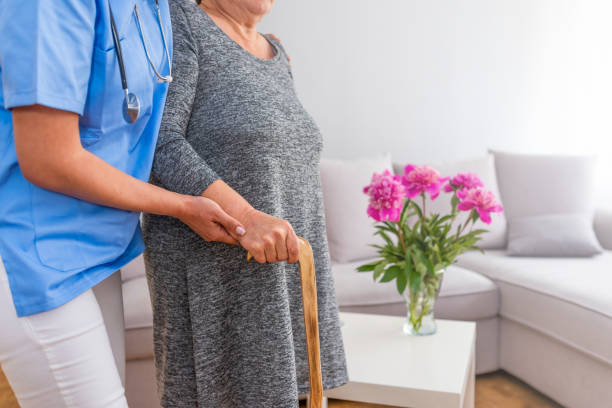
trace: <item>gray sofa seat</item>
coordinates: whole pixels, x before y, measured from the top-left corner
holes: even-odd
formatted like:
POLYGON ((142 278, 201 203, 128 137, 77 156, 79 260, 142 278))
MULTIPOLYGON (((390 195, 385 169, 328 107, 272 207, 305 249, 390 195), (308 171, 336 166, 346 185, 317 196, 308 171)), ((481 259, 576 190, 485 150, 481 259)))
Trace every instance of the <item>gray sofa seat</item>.
POLYGON ((609 340, 612 336, 612 251, 607 251, 600 255, 590 258, 544 258, 512 257, 506 256, 504 250, 493 250, 484 255, 475 252, 464 254, 459 260, 459 264, 489 277, 499 286, 501 295, 500 316, 521 324, 559 341, 606 364, 612 365, 612 347, 609 340))

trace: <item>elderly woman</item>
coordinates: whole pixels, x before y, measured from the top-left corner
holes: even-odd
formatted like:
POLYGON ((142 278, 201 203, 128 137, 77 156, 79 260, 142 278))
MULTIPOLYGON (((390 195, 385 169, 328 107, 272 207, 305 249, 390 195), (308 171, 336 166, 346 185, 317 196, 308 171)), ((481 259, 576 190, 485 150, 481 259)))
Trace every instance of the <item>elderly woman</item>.
POLYGON ((163 407, 211 407, 278 408, 298 406, 298 395, 307 393, 309 388, 297 253, 297 234, 308 239, 313 247, 317 272, 323 387, 334 388, 348 381, 328 253, 318 165, 323 141, 319 130, 296 96, 287 55, 279 43, 256 32, 256 25, 269 10, 274 0, 203 0, 199 5, 191 0, 170 1, 174 43, 173 61, 174 81, 170 86, 154 161, 152 182, 177 192, 210 198, 244 225, 246 232, 240 239, 241 246, 205 241, 177 219, 155 215, 144 216, 144 231, 147 250, 145 257, 154 310, 156 366, 163 407), (246 263, 246 249, 253 253, 258 262, 246 263))

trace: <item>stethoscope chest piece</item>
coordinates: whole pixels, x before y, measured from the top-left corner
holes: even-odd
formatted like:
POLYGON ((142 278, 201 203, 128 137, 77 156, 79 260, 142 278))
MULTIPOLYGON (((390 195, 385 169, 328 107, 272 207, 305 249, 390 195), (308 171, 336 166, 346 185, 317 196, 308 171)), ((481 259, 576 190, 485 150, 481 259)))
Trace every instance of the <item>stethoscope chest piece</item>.
POLYGON ((139 116, 140 110, 140 101, 136 95, 126 90, 124 99, 123 104, 123 115, 126 122, 131 123, 135 123, 139 116))
MULTIPOLYGON (((109 4, 109 8, 111 23, 111 29, 118 63, 120 71, 122 86, 125 95, 122 108, 124 120, 129 123, 135 123, 139 117, 140 111, 140 101, 138 97, 129 91, 127 78, 125 70, 123 54, 120 40, 112 11, 109 4)), ((164 48, 168 61, 168 66, 169 74, 165 76, 160 74, 151 59, 148 46, 144 37, 137 6, 134 4, 134 12, 140 36, 143 43, 146 57, 155 74, 157 81, 161 83, 172 82, 172 74, 170 58, 158 2, 158 0, 156 0, 156 9, 158 21, 163 40, 164 48)))
POLYGON ((168 83, 172 82, 173 78, 172 76, 168 75, 167 76, 161 77, 156 77, 156 82, 159 83, 168 83))

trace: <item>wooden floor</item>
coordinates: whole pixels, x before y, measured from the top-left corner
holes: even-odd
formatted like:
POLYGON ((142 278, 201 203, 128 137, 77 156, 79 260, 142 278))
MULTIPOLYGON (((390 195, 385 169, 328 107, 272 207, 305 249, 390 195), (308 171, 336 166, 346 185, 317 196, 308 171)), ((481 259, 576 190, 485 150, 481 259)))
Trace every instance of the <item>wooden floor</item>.
MULTIPOLYGON (((562 407, 521 381, 503 371, 499 371, 495 373, 477 376, 476 381, 475 404, 476 408, 562 408, 562 407)), ((344 401, 330 400, 328 404, 329 408, 392 408, 384 405, 367 404, 344 401)))
POLYGON ((0 408, 18 408, 18 405, 5 378, 4 374, 0 368, 0 408))
MULTIPOLYGON (((501 371, 495 373, 479 376, 476 381, 476 408, 561 408, 561 406, 555 403, 533 389, 519 380, 501 371)), ((0 408, 19 408, 17 403, 1 370, 0 371, 0 408)), ((329 400, 329 408, 391 408, 387 406, 358 403, 334 400, 329 400)))

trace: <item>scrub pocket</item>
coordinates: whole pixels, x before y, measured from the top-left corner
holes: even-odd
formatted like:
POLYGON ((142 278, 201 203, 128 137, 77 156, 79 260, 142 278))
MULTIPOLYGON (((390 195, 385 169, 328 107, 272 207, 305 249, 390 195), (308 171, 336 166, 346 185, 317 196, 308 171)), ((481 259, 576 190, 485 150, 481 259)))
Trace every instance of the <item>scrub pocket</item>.
MULTIPOLYGON (((90 82, 84 113, 80 119, 81 143, 87 148, 97 143, 101 138, 105 138, 105 142, 114 143, 118 146, 126 146, 130 152, 138 144, 152 112, 152 104, 154 88, 154 81, 148 71, 142 72, 142 61, 135 63, 133 54, 140 55, 138 44, 142 49, 142 43, 138 43, 140 38, 137 33, 135 38, 121 40, 129 91, 137 96, 140 102, 140 113, 136 123, 128 123, 123 117, 123 103, 125 98, 115 48, 104 50, 94 47, 91 76, 97 79, 90 82)), ((147 61, 143 53, 143 62, 147 61)))
POLYGON ((32 214, 35 233, 35 247, 42 264, 57 270, 66 271, 89 268, 111 262, 123 254, 131 241, 138 225, 138 214, 134 213, 91 204, 81 200, 33 186, 32 199, 32 214))

